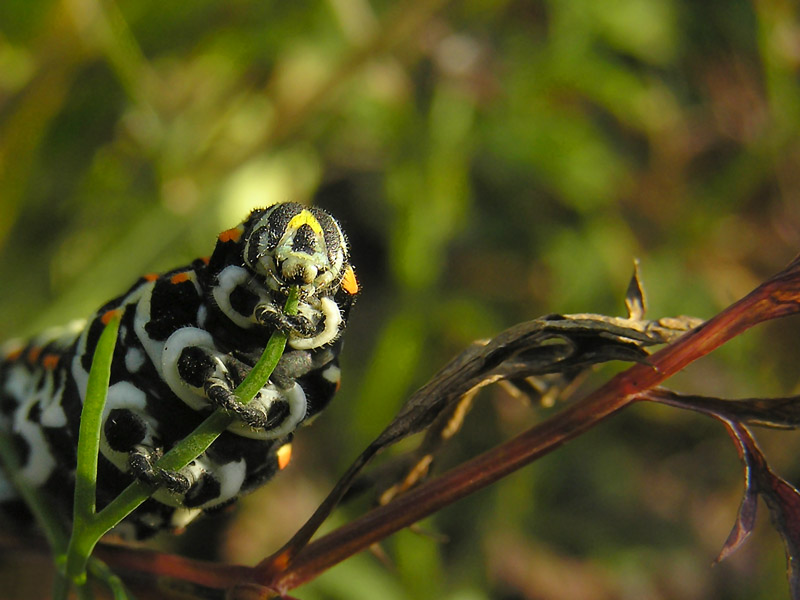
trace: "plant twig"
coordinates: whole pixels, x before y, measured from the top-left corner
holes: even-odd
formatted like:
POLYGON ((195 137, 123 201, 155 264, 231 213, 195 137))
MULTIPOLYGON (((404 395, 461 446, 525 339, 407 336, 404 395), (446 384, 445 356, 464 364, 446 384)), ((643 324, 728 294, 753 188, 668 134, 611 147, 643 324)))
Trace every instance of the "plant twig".
MULTIPOLYGON (((98 341, 92 360, 80 422, 76 465, 72 532, 67 550, 64 574, 67 581, 81 588, 86 584, 86 567, 93 545, 87 547, 87 542, 92 539, 84 533, 91 528, 96 508, 96 494, 97 468, 103 410, 107 397, 114 351, 120 324, 120 311, 111 311, 102 317, 106 325, 98 341)), ((67 586, 58 584, 56 597, 66 598, 67 586)), ((79 590, 79 594, 87 595, 89 590, 79 590)))
MULTIPOLYGON (((76 493, 80 494, 81 507, 76 500, 74 528, 67 560, 66 573, 69 580, 79 584, 85 580, 86 562, 100 538, 133 511, 157 489, 138 480, 133 482, 116 498, 97 514, 94 510, 94 502, 100 422, 102 411, 102 405, 85 407, 81 422, 81 435, 83 439, 85 428, 93 451, 93 465, 84 465, 79 471, 76 483, 76 493)), ((168 452, 156 463, 156 467, 169 470, 179 470, 205 451, 213 442, 233 421, 234 416, 218 408, 190 434, 168 452)), ((266 383, 284 351, 287 340, 287 333, 275 331, 270 338, 260 359, 242 383, 236 388, 235 393, 242 403, 247 404, 266 383)), ((300 292, 293 286, 288 296, 284 310, 288 314, 296 314, 300 292)), ((108 364, 97 366, 107 368, 105 383, 107 389, 112 354, 108 354, 108 364)), ((116 330, 110 333, 108 326, 102 336, 113 335, 112 341, 116 339, 116 330)), ((102 350, 99 343, 95 361, 102 350)), ((93 362, 92 373, 96 369, 93 362)))
POLYGON ((758 323, 800 312, 800 258, 796 258, 788 267, 763 283, 750 293, 711 319, 649 357, 646 363, 635 364, 580 401, 538 426, 431 481, 308 545, 286 564, 283 572, 277 573, 264 562, 254 578, 256 582, 282 593, 309 581, 328 568, 385 537, 524 466, 579 435, 633 402, 638 394, 655 386, 696 360, 758 323))

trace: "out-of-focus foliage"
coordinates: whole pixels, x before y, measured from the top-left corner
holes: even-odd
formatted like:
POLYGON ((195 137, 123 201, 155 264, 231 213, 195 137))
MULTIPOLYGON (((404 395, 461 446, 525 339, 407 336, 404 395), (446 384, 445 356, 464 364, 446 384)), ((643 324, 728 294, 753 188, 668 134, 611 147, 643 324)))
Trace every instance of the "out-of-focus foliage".
MULTIPOLYGON (((344 386, 334 405, 297 439, 294 466, 228 516, 200 524, 180 538, 159 541, 176 552, 234 562, 253 562, 277 547, 300 525, 344 467, 385 424, 410 392, 464 345, 525 319, 556 311, 619 313, 634 257, 640 257, 652 317, 684 313, 707 318, 787 262, 800 248, 800 18, 796 4, 785 0, 613 0, 318 1, 214 1, 2 0, 0 15, 0 338, 21 335, 89 313, 144 272, 168 268, 209 253, 216 233, 238 222, 252 207, 278 201, 317 202, 339 216, 349 233, 364 292, 352 316, 343 361, 344 386)), ((778 537, 763 526, 742 550, 719 566, 710 566, 733 524, 741 491, 741 468, 721 426, 668 408, 635 407, 515 476, 452 507, 424 524, 448 540, 401 531, 385 545, 396 571, 367 556, 347 562, 296 594, 304 598, 772 599, 786 595, 783 552, 778 537)), ((792 393, 797 385, 798 324, 789 320, 747 335, 669 383, 693 393, 734 396, 792 393)), ((486 391, 441 463, 462 461, 548 414, 495 390, 486 391)), ((796 434, 759 435, 777 471, 800 482, 796 434)), ((42 577, 3 554, 3 563, 28 585, 42 577)))

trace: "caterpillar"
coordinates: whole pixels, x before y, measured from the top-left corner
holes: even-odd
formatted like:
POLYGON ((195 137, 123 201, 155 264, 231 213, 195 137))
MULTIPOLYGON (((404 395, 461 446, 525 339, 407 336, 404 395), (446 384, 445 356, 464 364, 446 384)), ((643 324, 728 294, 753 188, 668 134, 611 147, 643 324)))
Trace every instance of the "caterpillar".
MULTIPOLYGON (((126 293, 106 303, 87 321, 44 333, 29 340, 4 344, 0 361, 0 430, 11 437, 19 457, 22 478, 42 491, 71 519, 80 416, 93 355, 102 329, 112 313, 121 317, 106 404, 103 412, 98 471, 97 505, 100 510, 136 478, 159 486, 156 493, 118 525, 119 532, 141 540, 161 530, 180 530, 200 514, 218 510, 265 483, 288 462, 293 432, 326 407, 339 387, 341 336, 359 287, 350 259, 347 239, 338 222, 323 209, 287 202, 254 211, 240 224, 219 234, 212 255, 166 273, 141 276, 126 293), (235 416, 231 426, 202 454, 179 472, 164 471, 155 466, 156 461, 218 407, 235 416), (259 359, 272 332, 286 331, 289 341, 269 381, 248 405, 240 404, 232 392, 259 359), (300 290, 297 315, 282 312, 290 287, 300 290)), ((10 508, 20 504, 7 480, 0 478, 0 502, 10 508)))

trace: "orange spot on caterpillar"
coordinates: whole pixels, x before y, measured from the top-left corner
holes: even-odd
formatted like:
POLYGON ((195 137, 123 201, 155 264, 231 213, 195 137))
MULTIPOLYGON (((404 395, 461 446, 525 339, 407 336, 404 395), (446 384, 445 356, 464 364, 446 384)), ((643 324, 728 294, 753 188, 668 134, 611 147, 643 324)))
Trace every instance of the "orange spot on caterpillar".
POLYGON ((37 346, 32 346, 28 352, 26 357, 29 363, 36 363, 38 360, 42 350, 42 348, 37 346))
POLYGON ((23 348, 19 346, 19 348, 14 349, 7 353, 4 358, 7 361, 15 361, 19 359, 22 354, 23 348))
POLYGON ((104 325, 108 325, 112 318, 121 314, 121 312, 118 308, 113 310, 109 310, 104 313, 101 317, 101 321, 104 325))
POLYGON ((203 256, 205 257, 201 257, 200 260, 207 265, 208 265, 210 261, 210 257, 208 256, 203 256))
POLYGON ((188 272, 181 272, 174 274, 170 279, 171 284, 179 284, 187 281, 191 278, 188 272))
POLYGON ((291 444, 283 444, 277 451, 278 466, 279 470, 283 470, 289 463, 291 458, 291 444))
POLYGON ((359 285, 352 267, 348 266, 343 278, 342 282, 342 286, 347 293, 351 295, 355 295, 359 290, 359 285))
POLYGON ((156 273, 150 273, 143 275, 143 279, 144 279, 149 282, 155 281, 160 276, 156 273))
POLYGON ((242 235, 243 231, 240 227, 236 227, 224 231, 220 233, 218 237, 219 241, 224 243, 231 242, 238 242, 242 235))
POLYGON ((43 356, 42 360, 42 364, 45 369, 51 370, 55 369, 58 364, 60 360, 60 356, 57 354, 48 353, 43 356))

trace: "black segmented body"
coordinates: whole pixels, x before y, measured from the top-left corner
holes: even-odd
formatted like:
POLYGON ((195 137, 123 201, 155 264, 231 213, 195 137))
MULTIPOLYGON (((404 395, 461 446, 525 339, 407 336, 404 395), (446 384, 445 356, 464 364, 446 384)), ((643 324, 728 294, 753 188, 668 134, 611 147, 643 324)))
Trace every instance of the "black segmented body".
MULTIPOLYGON (((125 294, 107 303, 84 325, 47 333, 22 344, 7 345, 0 367, 0 415, 4 429, 12 435, 19 452, 23 475, 33 486, 42 486, 70 516, 80 415, 93 353, 107 316, 115 310, 122 316, 103 421, 98 482, 98 508, 102 508, 136 477, 162 484, 156 494, 126 520, 140 539, 160 529, 182 527, 200 513, 217 509, 261 485, 286 463, 293 430, 325 407, 338 388, 340 337, 358 287, 349 259, 346 241, 336 221, 321 209, 286 203, 255 211, 239 226, 221 233, 211 258, 159 275, 144 276, 125 294), (152 467, 156 459, 189 433, 216 407, 226 408, 238 417, 204 454, 178 473, 164 473, 152 467), (275 327, 289 332, 288 346, 269 382, 245 408, 234 399, 232 392, 257 361, 275 327), (298 286, 301 294, 298 316, 285 316, 281 310, 290 286, 298 286)), ((6 482, 0 479, 0 500, 10 500, 15 495, 6 482)))

